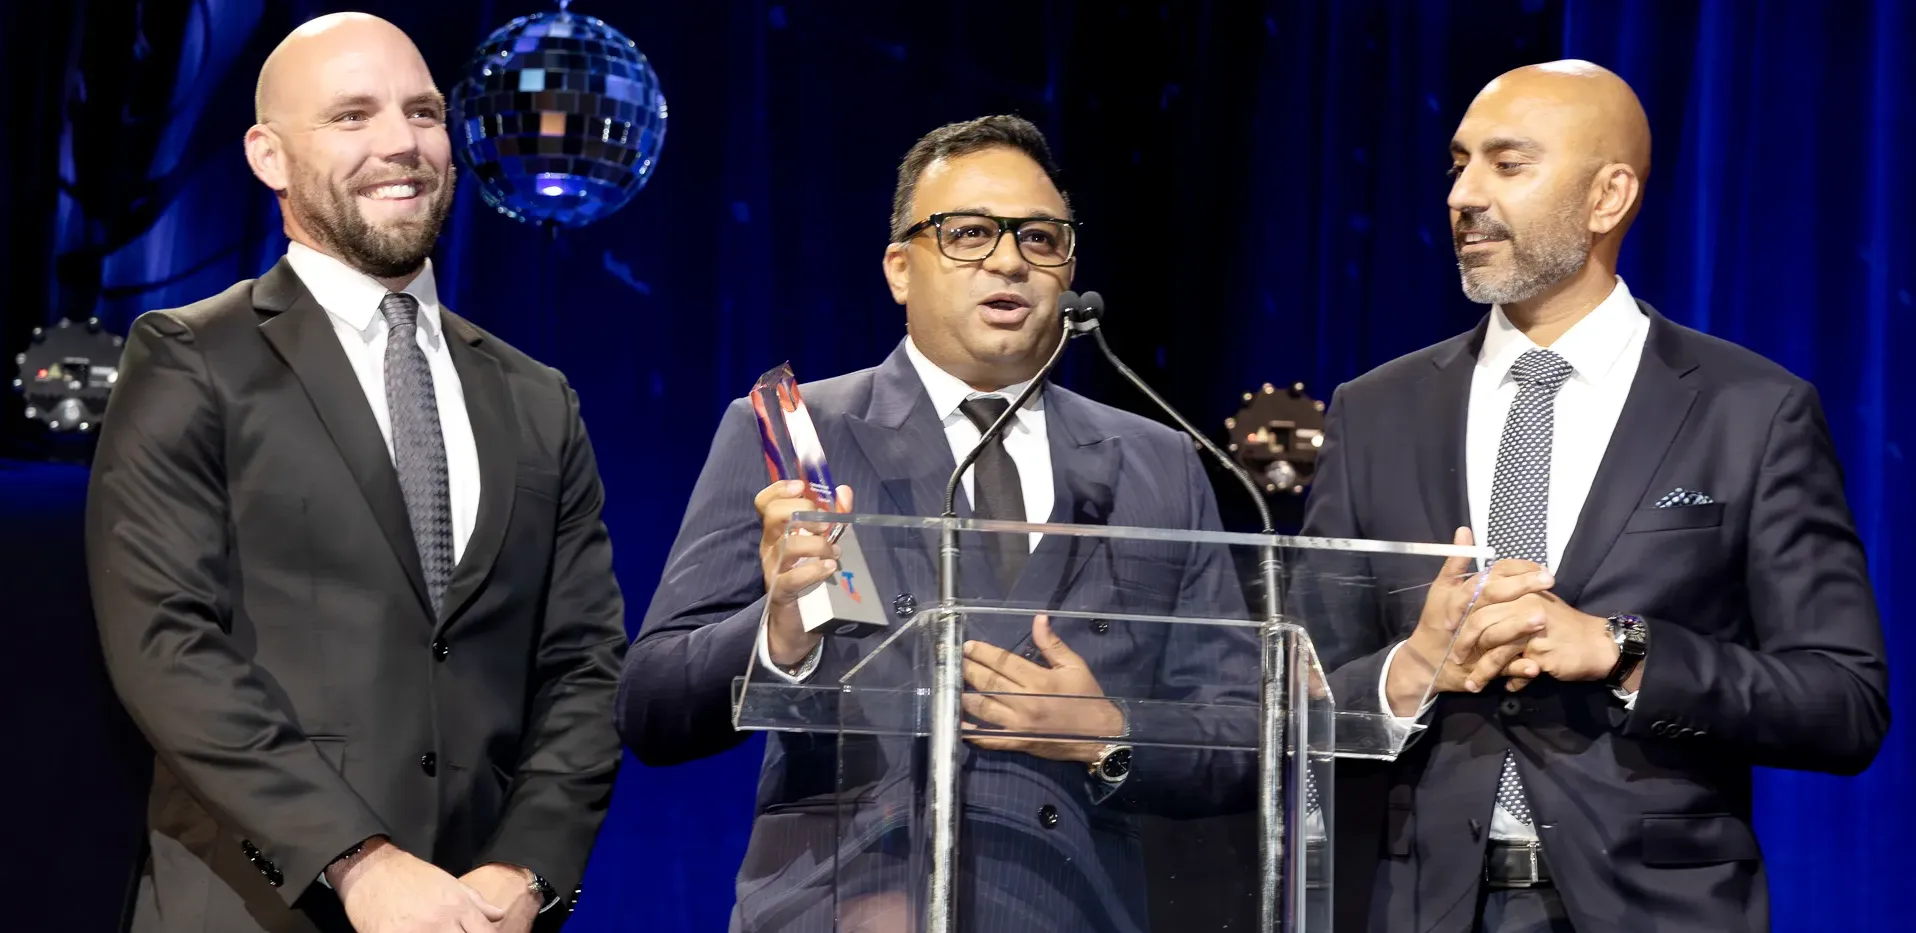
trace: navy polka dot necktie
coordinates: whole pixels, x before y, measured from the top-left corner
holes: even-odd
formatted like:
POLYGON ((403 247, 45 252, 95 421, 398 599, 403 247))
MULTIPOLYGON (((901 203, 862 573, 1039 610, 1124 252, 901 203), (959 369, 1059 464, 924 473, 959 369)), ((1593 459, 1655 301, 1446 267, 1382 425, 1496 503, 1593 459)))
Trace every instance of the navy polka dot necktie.
MULTIPOLYGON (((1574 371, 1568 362, 1551 350, 1533 349, 1523 353, 1510 370, 1520 389, 1508 412, 1500 440, 1492 486, 1488 537, 1497 559, 1512 558, 1548 565, 1547 525, 1556 395, 1574 371)), ((1496 804, 1519 823, 1530 826, 1532 819, 1512 752, 1506 752, 1496 804)))

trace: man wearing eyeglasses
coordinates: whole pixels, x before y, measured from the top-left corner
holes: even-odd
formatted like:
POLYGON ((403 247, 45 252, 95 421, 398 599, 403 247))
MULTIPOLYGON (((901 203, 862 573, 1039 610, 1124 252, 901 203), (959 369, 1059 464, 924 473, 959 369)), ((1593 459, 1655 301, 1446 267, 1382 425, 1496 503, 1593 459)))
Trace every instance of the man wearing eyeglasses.
MULTIPOLYGON (((1251 659, 1243 683, 1255 683, 1255 649, 1224 634, 1187 642, 1169 626, 1039 616, 973 620, 965 650, 967 737, 960 782, 965 808, 958 915, 964 930, 1139 931, 1149 928, 1137 814, 1166 812, 1214 787, 1249 787, 1229 762, 1195 752, 1114 744, 991 736, 992 727, 1092 737, 1125 735, 1126 714, 1104 696, 1212 702, 1228 656, 1251 659)), ((901 164, 883 269, 893 297, 906 310, 907 336, 881 366, 804 386, 803 395, 837 477, 864 513, 940 516, 948 474, 1036 375, 1063 336, 1058 300, 1073 278, 1079 231, 1042 134, 1023 118, 994 116, 936 129, 913 146, 901 164)), ((660 766, 712 755, 743 742, 730 720, 732 680, 756 664, 755 676, 831 685, 880 642, 805 633, 793 601, 832 571, 833 543, 825 536, 780 542, 793 514, 813 508, 796 484, 766 484, 754 415, 743 399, 726 412, 622 680, 618 729, 641 761, 660 766)), ((904 831, 898 815, 838 787, 853 744, 825 734, 770 734, 752 838, 738 877, 733 930, 914 929, 922 826, 904 831)), ((1216 503, 1189 441, 1163 426, 1046 383, 964 475, 961 517, 1217 530, 1216 503)), ((1025 606, 1063 600, 1158 614, 1243 603, 1223 555, 1177 554, 1155 562, 1160 579, 1115 578, 1110 552, 1061 574, 1082 540, 1032 534, 1029 544, 1010 535, 968 579, 1025 606)), ((896 627, 937 597, 928 559, 878 596, 896 627)), ((911 744, 881 745, 878 784, 913 780, 911 744)))

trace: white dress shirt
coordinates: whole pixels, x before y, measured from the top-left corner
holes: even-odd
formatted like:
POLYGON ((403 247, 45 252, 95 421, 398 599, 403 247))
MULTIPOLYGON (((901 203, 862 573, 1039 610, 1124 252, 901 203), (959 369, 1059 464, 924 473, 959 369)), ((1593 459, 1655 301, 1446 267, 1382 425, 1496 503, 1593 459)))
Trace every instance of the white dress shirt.
MULTIPOLYGON (((1556 395, 1547 518, 1547 568, 1559 569, 1639 367, 1650 324, 1620 277, 1609 296, 1548 348, 1570 364, 1574 372, 1556 395)), ((1521 388, 1509 374, 1518 358, 1538 345, 1516 328, 1499 307, 1493 309, 1473 373, 1469 397, 1465 451, 1470 519, 1474 542, 1488 542, 1490 503, 1498 450, 1507 413, 1521 388)), ((1525 842, 1537 838, 1532 827, 1521 824, 1498 806, 1493 819, 1492 838, 1525 842)), ((1408 725, 1429 711, 1428 701, 1416 716, 1402 719, 1408 725)), ((1383 681, 1379 683, 1384 710, 1390 708, 1383 681)), ((1628 707, 1634 704, 1635 694, 1618 693, 1628 707)), ((1394 647, 1384 666, 1386 678, 1396 651, 1394 647)))
MULTIPOLYGON (((376 280, 334 258, 294 241, 288 246, 287 259, 303 285, 327 313, 384 438, 391 457, 393 450, 391 419, 386 397, 384 377, 388 327, 379 304, 390 291, 376 280)), ((462 558, 476 521, 480 491, 478 456, 460 380, 446 343, 431 260, 403 291, 419 303, 417 342, 428 358, 448 463, 449 494, 455 564, 462 558)))
MULTIPOLYGON (((1041 390, 1027 402, 1004 432, 1003 442, 1018 471, 1025 507, 1026 521, 1035 523, 1048 522, 1056 499, 1041 390)), ((1029 385, 1029 380, 994 392, 977 392, 962 380, 938 367, 907 338, 905 353, 924 386, 945 433, 955 462, 962 460, 983 434, 959 408, 961 403, 975 397, 999 396, 1011 402, 1029 385)), ((794 684, 805 681, 815 669, 823 643, 791 674, 772 663, 765 633, 762 626, 758 641, 761 665, 794 684)), ((967 470, 961 480, 968 501, 972 496, 974 470, 967 470)), ((1035 550, 1042 534, 1029 534, 1029 546, 1035 550)))

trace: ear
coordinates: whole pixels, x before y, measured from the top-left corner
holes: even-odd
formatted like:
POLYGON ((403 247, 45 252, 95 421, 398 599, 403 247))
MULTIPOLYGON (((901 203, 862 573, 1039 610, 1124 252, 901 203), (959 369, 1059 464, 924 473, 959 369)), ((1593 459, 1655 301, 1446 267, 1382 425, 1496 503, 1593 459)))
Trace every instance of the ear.
POLYGON ((910 271, 909 266, 908 244, 892 243, 887 246, 883 260, 884 273, 894 301, 900 305, 906 304, 909 292, 910 271))
POLYGON ((262 124, 256 124, 247 131, 244 141, 245 152, 250 168, 258 179, 275 192, 284 192, 289 186, 289 171, 284 150, 284 140, 273 130, 262 124))
POLYGON ((1599 170, 1592 182, 1595 204, 1589 222, 1589 230, 1599 235, 1609 234, 1628 219, 1640 196, 1641 183, 1634 169, 1626 163, 1608 164, 1599 170))

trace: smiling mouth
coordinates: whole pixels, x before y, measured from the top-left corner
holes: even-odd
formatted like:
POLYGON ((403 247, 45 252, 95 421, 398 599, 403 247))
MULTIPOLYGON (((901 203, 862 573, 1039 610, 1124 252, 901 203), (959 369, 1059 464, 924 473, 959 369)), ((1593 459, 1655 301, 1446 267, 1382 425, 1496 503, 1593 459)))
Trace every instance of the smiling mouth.
POLYGON ((423 193, 423 186, 413 180, 382 183, 378 185, 361 188, 358 192, 359 196, 372 200, 392 201, 413 199, 423 193))
POLYGON ((1459 236, 1457 241, 1459 248, 1467 249, 1473 247, 1481 247, 1496 243, 1503 242, 1508 238, 1502 235, 1474 232, 1468 232, 1459 236))

